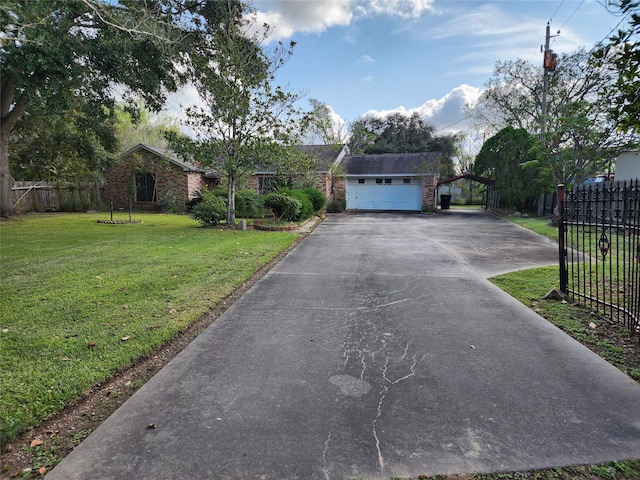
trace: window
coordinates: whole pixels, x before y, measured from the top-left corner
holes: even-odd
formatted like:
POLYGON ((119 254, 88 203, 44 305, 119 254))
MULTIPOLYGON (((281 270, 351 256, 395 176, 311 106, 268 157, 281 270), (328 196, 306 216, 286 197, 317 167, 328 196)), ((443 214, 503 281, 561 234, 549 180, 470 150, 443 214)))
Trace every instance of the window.
POLYGON ((358 183, 360 184, 364 184, 365 183, 365 179, 358 179, 358 183))
POLYGON ((411 179, 409 178, 404 178, 403 181, 404 184, 409 184, 411 183, 411 179))
POLYGON ((136 188, 136 202, 155 202, 156 200, 155 178, 152 173, 144 172, 139 172, 135 174, 136 188))
POLYGON ((261 195, 265 195, 269 193, 274 192, 277 188, 277 179, 273 176, 258 176, 259 186, 259 192, 261 195))
POLYGON ((384 182, 386 184, 392 184, 392 179, 385 179, 384 182))
POLYGON ((382 179, 376 179, 376 184, 382 184, 382 179))

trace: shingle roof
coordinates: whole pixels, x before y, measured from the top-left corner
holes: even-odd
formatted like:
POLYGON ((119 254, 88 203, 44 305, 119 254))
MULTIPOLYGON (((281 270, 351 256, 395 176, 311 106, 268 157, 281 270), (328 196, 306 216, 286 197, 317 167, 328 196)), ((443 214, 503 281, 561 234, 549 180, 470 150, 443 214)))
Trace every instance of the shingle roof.
POLYGON ((424 152, 422 153, 380 154, 349 155, 344 158, 343 163, 345 174, 350 176, 379 175, 405 175, 412 176, 424 174, 437 174, 439 170, 437 159, 441 154, 438 152, 424 152))
MULTIPOLYGON (((328 172, 344 148, 344 145, 339 145, 302 145, 294 146, 293 148, 303 155, 308 155, 318 162, 317 163, 316 172, 328 172)), ((274 169, 271 167, 258 166, 255 171, 256 174, 269 174, 274 173, 274 169)))
POLYGON ((174 152, 174 151, 167 149, 155 147, 151 147, 143 144, 139 144, 124 152, 119 158, 125 158, 130 155, 141 149, 146 150, 159 156, 180 167, 187 172, 194 172, 207 173, 207 170, 197 167, 194 163, 185 161, 174 152))

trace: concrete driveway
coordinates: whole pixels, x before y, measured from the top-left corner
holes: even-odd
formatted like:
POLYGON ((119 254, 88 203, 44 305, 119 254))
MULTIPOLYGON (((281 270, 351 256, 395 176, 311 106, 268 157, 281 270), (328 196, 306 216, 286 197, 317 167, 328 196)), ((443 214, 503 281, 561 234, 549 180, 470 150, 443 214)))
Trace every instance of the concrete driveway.
POLYGON ((493 285, 485 277, 501 272, 556 262, 557 248, 553 243, 493 215, 452 211, 439 215, 349 214, 330 216, 289 255, 138 392, 46 477, 51 480, 62 479, 376 479, 450 473, 505 471, 640 458, 640 386, 493 285))

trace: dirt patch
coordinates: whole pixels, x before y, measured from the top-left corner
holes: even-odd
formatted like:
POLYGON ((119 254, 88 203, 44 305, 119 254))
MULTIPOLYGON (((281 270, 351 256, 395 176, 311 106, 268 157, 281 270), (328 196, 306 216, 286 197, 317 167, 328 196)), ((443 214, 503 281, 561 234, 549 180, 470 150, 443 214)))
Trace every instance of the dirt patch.
MULTIPOLYGON (((255 273, 237 289, 218 304, 208 313, 157 350, 141 358, 125 370, 101 383, 94 386, 72 404, 54 414, 40 425, 30 429, 12 441, 3 445, 0 454, 0 479, 5 480, 16 478, 41 478, 67 455, 107 418, 205 329, 219 317, 252 286, 304 239, 305 235, 301 235, 291 246, 255 273)), ((309 232, 319 221, 306 225, 299 232, 304 234, 309 232)))

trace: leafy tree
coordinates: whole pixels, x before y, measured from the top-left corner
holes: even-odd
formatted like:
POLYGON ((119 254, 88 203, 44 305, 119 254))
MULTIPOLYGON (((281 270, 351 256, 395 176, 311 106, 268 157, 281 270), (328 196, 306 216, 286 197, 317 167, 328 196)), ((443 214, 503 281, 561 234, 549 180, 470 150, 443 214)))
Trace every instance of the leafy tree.
POLYGON ((322 144, 329 145, 341 145, 347 143, 347 134, 344 129, 344 124, 337 119, 332 109, 326 104, 316 99, 310 99, 309 101, 312 107, 311 111, 305 114, 302 120, 302 125, 303 133, 308 134, 311 138, 312 143, 315 143, 317 138, 322 144))
POLYGON ((248 8, 244 5, 227 4, 226 19, 217 26, 221 33, 209 36, 209 43, 203 43, 191 53, 192 69, 192 81, 198 91, 202 104, 186 109, 187 124, 195 134, 195 139, 171 134, 170 141, 173 148, 186 158, 191 158, 205 168, 216 170, 225 174, 228 191, 227 204, 227 225, 232 226, 235 222, 235 191, 237 182, 260 166, 271 166, 277 171, 290 171, 306 167, 290 146, 296 141, 295 134, 298 124, 298 112, 293 105, 302 96, 273 85, 277 71, 290 58, 295 43, 283 44, 267 49, 263 45, 270 32, 268 27, 262 34, 250 33, 250 25, 245 16, 248 8))
POLYGON ((640 135, 640 45, 638 41, 640 36, 640 15, 638 11, 640 4, 639 0, 620 0, 620 12, 630 17, 628 29, 620 30, 609 39, 609 43, 600 47, 594 51, 594 56, 598 61, 610 60, 617 78, 614 84, 602 91, 603 97, 614 100, 611 106, 611 115, 618 119, 620 128, 625 131, 633 131, 640 135))
POLYGON ((166 136, 166 132, 172 131, 179 134, 180 128, 178 120, 166 113, 156 113, 148 110, 141 102, 137 102, 137 112, 132 113, 126 104, 117 104, 115 110, 115 127, 120 150, 126 150, 138 144, 144 144, 153 147, 168 148, 169 146, 166 136))
POLYGON ((78 105, 65 115, 58 114, 45 116, 26 113, 20 118, 10 136, 12 148, 9 158, 11 171, 17 180, 45 180, 63 182, 100 179, 102 173, 110 164, 119 148, 112 117, 94 111, 94 105, 76 101, 78 105))
MULTIPOLYGON (((592 55, 582 49, 560 57, 556 71, 549 79, 546 127, 539 146, 537 160, 542 168, 550 173, 555 183, 580 182, 590 176, 603 170, 618 153, 629 144, 630 137, 619 134, 617 122, 607 114, 608 108, 599 93, 611 85, 614 79, 610 71, 594 59, 592 55)), ((469 112, 477 119, 499 126, 509 125, 527 130, 531 134, 538 134, 542 121, 542 101, 543 81, 542 68, 523 60, 496 62, 494 73, 477 106, 469 112)))
POLYGON ((376 154, 385 153, 417 153, 431 151, 437 151, 441 153, 441 175, 448 177, 452 176, 454 171, 453 161, 456 151, 456 144, 457 140, 455 135, 435 136, 435 128, 422 120, 418 113, 414 112, 411 116, 400 113, 395 113, 383 118, 377 117, 362 117, 354 122, 351 126, 351 138, 349 142, 349 148, 352 153, 376 154))
POLYGON ((237 4, 236 0, 209 2, 186 0, 148 0, 144 2, 125 0, 4 0, 0 9, 0 164, 0 215, 5 216, 13 214, 11 199, 11 173, 9 165, 10 136, 22 115, 63 117, 80 103, 89 106, 95 116, 96 125, 114 114, 113 92, 116 86, 135 114, 135 99, 141 98, 150 109, 159 110, 169 93, 173 91, 185 80, 191 52, 207 42, 228 4, 237 4))
POLYGON ((536 142, 534 138, 525 129, 508 126, 504 128, 485 142, 475 161, 474 169, 476 175, 493 178, 500 192, 502 202, 507 206, 519 208, 524 201, 535 196, 540 190, 540 174, 538 166, 532 162, 535 158, 532 150, 536 142))

